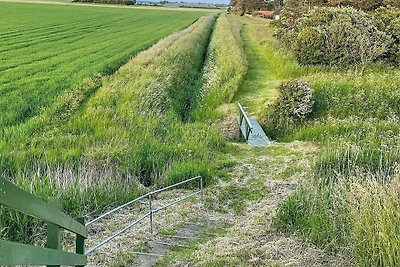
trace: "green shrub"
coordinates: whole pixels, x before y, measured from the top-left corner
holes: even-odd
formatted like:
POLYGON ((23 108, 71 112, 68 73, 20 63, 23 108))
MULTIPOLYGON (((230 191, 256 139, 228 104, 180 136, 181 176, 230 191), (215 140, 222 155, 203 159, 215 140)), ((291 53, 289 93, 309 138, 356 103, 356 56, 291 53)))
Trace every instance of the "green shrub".
POLYGON ((381 7, 371 14, 371 17, 375 20, 377 25, 380 30, 385 32, 392 37, 394 41, 387 54, 387 58, 391 61, 396 63, 400 63, 400 8, 389 7, 385 8, 381 7))
POLYGON ((354 65, 366 65, 373 62, 377 62, 384 55, 388 52, 393 41, 390 36, 376 27, 373 20, 369 18, 366 13, 350 8, 314 8, 307 16, 296 20, 293 27, 286 29, 279 35, 282 41, 293 50, 300 63, 306 65, 312 64, 323 65, 347 67, 354 65))
POLYGON ((382 0, 345 0, 341 1, 341 4, 345 6, 350 6, 356 9, 367 11, 370 11, 375 9, 383 5, 383 4, 382 0))
POLYGON ((284 134, 291 129, 305 120, 311 113, 313 111, 314 101, 313 91, 307 82, 296 80, 292 80, 281 84, 278 88, 279 95, 271 107, 269 112, 270 112, 268 120, 274 125, 275 131, 275 135, 284 134))
POLYGON ((384 7, 385 6, 391 6, 393 7, 400 8, 400 2, 397 0, 383 0, 384 7))

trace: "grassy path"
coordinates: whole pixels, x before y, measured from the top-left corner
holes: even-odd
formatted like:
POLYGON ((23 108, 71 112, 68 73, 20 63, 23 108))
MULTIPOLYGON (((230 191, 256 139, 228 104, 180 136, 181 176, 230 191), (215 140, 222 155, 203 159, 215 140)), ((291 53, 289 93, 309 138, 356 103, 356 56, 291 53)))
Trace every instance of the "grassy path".
POLYGON ((248 72, 244 80, 235 97, 235 101, 240 101, 243 105, 248 107, 248 111, 252 113, 257 113, 260 111, 260 107, 263 107, 274 99, 276 95, 276 88, 280 81, 278 76, 272 65, 268 56, 269 52, 264 43, 263 37, 272 35, 271 29, 265 26, 265 23, 248 23, 243 26, 242 33, 242 38, 246 55, 248 62, 248 72))
POLYGON ((261 122, 264 120, 268 106, 277 96, 277 89, 280 83, 287 79, 298 78, 311 72, 312 68, 305 68, 300 66, 292 55, 287 52, 273 36, 274 28, 268 26, 268 21, 260 19, 254 19, 247 17, 240 17, 239 19, 243 24, 241 35, 245 52, 248 62, 248 72, 235 97, 234 102, 240 101, 247 109, 249 113, 256 116, 261 122))

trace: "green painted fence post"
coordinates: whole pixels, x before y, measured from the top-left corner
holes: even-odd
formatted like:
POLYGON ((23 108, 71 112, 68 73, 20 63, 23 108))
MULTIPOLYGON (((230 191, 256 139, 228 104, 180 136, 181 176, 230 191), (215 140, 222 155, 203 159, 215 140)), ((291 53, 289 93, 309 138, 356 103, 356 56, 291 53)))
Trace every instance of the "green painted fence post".
MULTIPOLYGON (((47 230, 47 248, 58 250, 61 250, 61 236, 62 230, 59 226, 52 223, 48 223, 47 230)), ((61 209, 61 203, 60 199, 52 197, 49 200, 49 204, 60 209, 61 209)), ((61 265, 46 265, 49 267, 58 267, 61 265)))
MULTIPOLYGON (((76 253, 84 255, 85 238, 82 236, 78 234, 77 233, 76 240, 76 253)), ((85 221, 83 217, 79 217, 78 219, 77 217, 77 221, 83 225, 85 225, 85 221)), ((84 265, 76 265, 76 267, 84 267, 84 265)))

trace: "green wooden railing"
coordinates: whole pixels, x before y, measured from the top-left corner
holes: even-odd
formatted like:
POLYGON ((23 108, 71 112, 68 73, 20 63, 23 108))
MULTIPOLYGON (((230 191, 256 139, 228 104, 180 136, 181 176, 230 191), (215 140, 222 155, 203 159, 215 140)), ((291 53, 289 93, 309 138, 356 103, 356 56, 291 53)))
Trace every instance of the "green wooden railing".
POLYGON ((26 214, 43 220, 48 223, 47 232, 47 248, 1 240, 0 241, 0 265, 42 265, 53 266, 68 265, 83 266, 87 264, 87 259, 84 253, 84 242, 88 235, 88 231, 84 224, 84 219, 82 218, 75 220, 61 211, 60 200, 53 198, 47 203, 40 199, 14 185, 3 178, 0 178, 0 205, 19 211, 26 214), (76 234, 76 253, 67 252, 62 250, 61 235, 63 229, 67 230, 76 234))

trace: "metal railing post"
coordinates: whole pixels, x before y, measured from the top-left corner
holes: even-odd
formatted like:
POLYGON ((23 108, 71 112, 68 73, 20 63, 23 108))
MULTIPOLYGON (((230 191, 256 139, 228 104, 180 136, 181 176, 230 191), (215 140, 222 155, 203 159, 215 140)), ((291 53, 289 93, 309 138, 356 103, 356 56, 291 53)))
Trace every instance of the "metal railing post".
POLYGON ((152 195, 154 194, 150 193, 149 196, 149 210, 150 226, 150 231, 153 236, 153 216, 152 201, 152 195))
POLYGON ((200 176, 200 188, 201 200, 202 204, 204 199, 203 194, 203 178, 204 177, 200 176))

